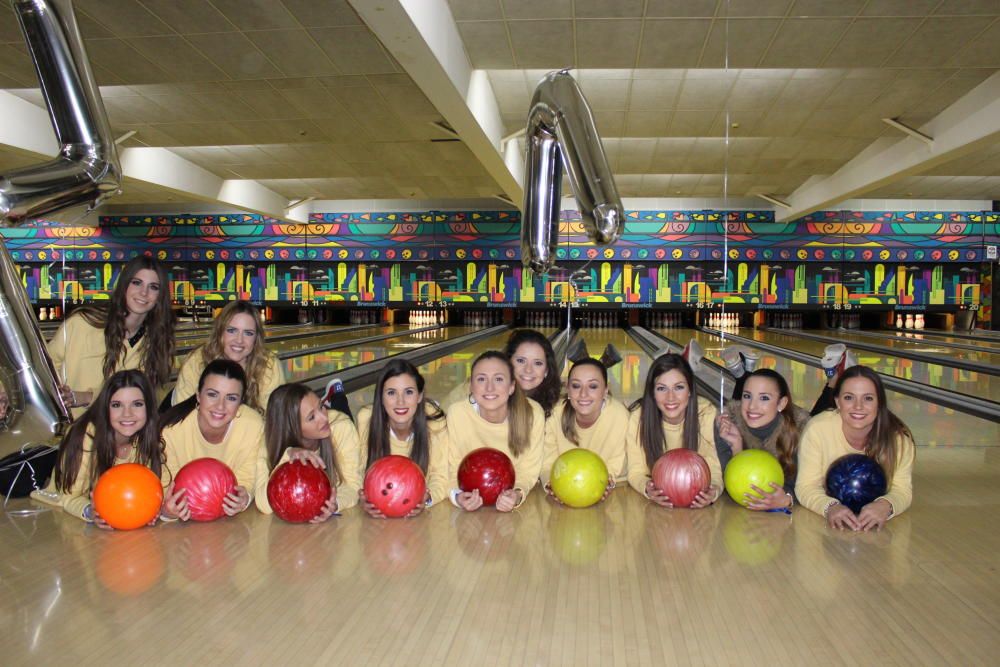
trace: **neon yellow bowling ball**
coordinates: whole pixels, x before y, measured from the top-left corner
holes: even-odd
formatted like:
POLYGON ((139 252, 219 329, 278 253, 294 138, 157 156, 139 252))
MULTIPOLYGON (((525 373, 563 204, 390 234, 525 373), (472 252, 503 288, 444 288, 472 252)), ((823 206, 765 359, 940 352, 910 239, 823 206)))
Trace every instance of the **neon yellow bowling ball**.
POLYGON ((555 496, 565 505, 577 508, 588 507, 598 502, 603 496, 608 484, 608 471, 606 465, 599 455, 589 450, 579 448, 575 448, 562 453, 553 464, 550 479, 550 485, 555 496))
POLYGON ((781 487, 784 483, 784 474, 780 464, 774 456, 767 451, 755 449, 741 451, 731 459, 724 473, 724 481, 727 492, 734 501, 741 505, 746 506, 749 502, 744 495, 748 493, 759 496, 750 486, 755 486, 768 492, 772 491, 771 481, 781 487))

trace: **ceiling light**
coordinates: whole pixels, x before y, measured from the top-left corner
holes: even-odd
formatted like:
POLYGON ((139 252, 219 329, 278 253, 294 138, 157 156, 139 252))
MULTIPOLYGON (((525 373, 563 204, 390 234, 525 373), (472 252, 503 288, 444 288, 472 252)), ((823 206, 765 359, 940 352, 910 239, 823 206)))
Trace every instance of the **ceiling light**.
POLYGON ((114 144, 118 145, 129 139, 137 134, 137 130, 130 130, 116 139, 115 138, 114 144))
POLYGON ((791 205, 786 202, 775 197, 767 194, 761 193, 757 193, 756 196, 776 206, 784 208, 791 208, 791 205))
POLYGON ((891 127, 913 137, 930 145, 933 145, 933 138, 893 118, 883 118, 882 121, 891 127))
POLYGON ((303 198, 298 200, 292 201, 285 207, 286 212, 312 201, 316 199, 315 195, 309 197, 303 198))
POLYGON ((522 128, 516 131, 501 138, 500 142, 501 146, 502 146, 511 140, 516 139, 526 134, 526 127, 522 127, 522 128))
POLYGON ((440 130, 451 137, 456 138, 460 138, 460 136, 448 122, 443 120, 437 121, 430 121, 429 124, 434 127, 440 130))

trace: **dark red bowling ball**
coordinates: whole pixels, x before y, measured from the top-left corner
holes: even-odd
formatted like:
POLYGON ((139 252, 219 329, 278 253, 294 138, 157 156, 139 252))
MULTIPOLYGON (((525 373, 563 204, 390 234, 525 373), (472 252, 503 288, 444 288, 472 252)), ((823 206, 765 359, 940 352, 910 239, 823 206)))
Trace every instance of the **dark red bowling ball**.
POLYGON ((478 489, 484 505, 494 505, 498 497, 502 491, 513 488, 515 480, 515 469, 510 459, 504 452, 487 447, 483 447, 472 451, 464 457, 459 467, 457 475, 460 489, 467 492, 478 489))
POLYGON ((398 455, 389 455, 378 460, 370 468, 366 476, 364 486, 365 498, 374 505, 386 517, 404 517, 425 500, 426 486, 425 478, 419 466, 407 457, 398 455))
POLYGON ((320 514, 331 493, 331 483, 325 471, 310 465, 295 461, 284 463, 274 470, 267 485, 267 499, 273 511, 279 518, 292 523, 308 522, 320 514))
POLYGON ((182 489, 187 490, 184 496, 191 514, 191 519, 195 521, 212 521, 224 516, 223 501, 227 495, 235 491, 237 484, 236 476, 227 465, 218 459, 207 457, 193 460, 182 467, 174 477, 174 493, 182 489))

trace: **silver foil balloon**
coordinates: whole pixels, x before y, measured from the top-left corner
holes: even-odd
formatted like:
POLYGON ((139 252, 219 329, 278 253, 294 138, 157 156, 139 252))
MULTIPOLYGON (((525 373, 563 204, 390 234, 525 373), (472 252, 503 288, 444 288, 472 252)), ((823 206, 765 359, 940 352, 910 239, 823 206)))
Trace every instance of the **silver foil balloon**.
POLYGON ((54 367, 45 349, 33 310, 29 304, 17 270, 6 248, 0 243, 0 370, 6 402, 0 433, 0 458, 19 450, 25 445, 51 442, 63 425, 70 422, 71 416, 60 400, 54 367))
MULTIPOLYGON (((103 103, 92 74, 70 0, 10 0, 22 28, 38 77, 60 148, 58 156, 51 161, 0 175, 0 215, 7 225, 82 203, 92 207, 120 189, 121 169, 103 103)), ((59 397, 56 375, 16 267, 5 247, 0 244, 0 378, 7 401, 0 432, 0 457, 19 450, 27 443, 50 442, 71 417, 59 397)))
POLYGON ((70 0, 10 0, 22 28, 39 80, 59 146, 59 154, 53 160, 0 175, 0 216, 11 223, 79 204, 97 205, 105 198, 116 193, 121 186, 121 167, 102 100, 90 69, 70 0))
POLYGON ((579 205, 583 223, 591 241, 603 245, 611 244, 620 237, 624 227, 624 210, 590 109, 577 83, 566 69, 548 73, 536 87, 528 116, 526 133, 527 151, 521 242, 523 264, 539 273, 546 273, 555 263, 562 185, 562 169, 566 170, 573 193, 579 205))

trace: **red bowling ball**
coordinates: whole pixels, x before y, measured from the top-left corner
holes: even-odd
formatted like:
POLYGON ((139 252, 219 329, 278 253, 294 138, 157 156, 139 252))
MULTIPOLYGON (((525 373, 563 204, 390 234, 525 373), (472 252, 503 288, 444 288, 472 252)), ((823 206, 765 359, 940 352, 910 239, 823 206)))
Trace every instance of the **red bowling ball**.
POLYGON ((711 475, 706 460, 695 451, 684 449, 675 449, 667 452, 656 461, 651 474, 654 483, 670 500, 675 507, 690 507, 698 494, 707 489, 711 482, 711 475))
POLYGON ((407 457, 398 455, 389 455, 378 460, 370 468, 365 478, 364 491, 366 500, 374 505, 386 517, 402 517, 408 515, 415 507, 424 502, 426 491, 426 484, 424 476, 419 466, 407 457))
POLYGON ((515 472, 513 464, 505 453, 495 449, 485 447, 474 450, 465 456, 460 465, 457 474, 459 485, 462 491, 468 492, 478 489, 484 505, 495 505, 497 499, 502 491, 513 488, 515 480, 515 472))
POLYGON ((180 469, 174 479, 174 493, 182 489, 187 490, 184 496, 191 514, 191 521, 212 521, 224 516, 223 501, 227 495, 234 492, 237 485, 236 477, 230 468, 223 462, 213 458, 207 457, 191 461, 180 469))
POLYGON ((310 465, 296 461, 284 463, 274 470, 267 485, 267 499, 274 513, 280 518, 291 523, 306 523, 320 514, 331 493, 331 483, 325 471, 310 465))

